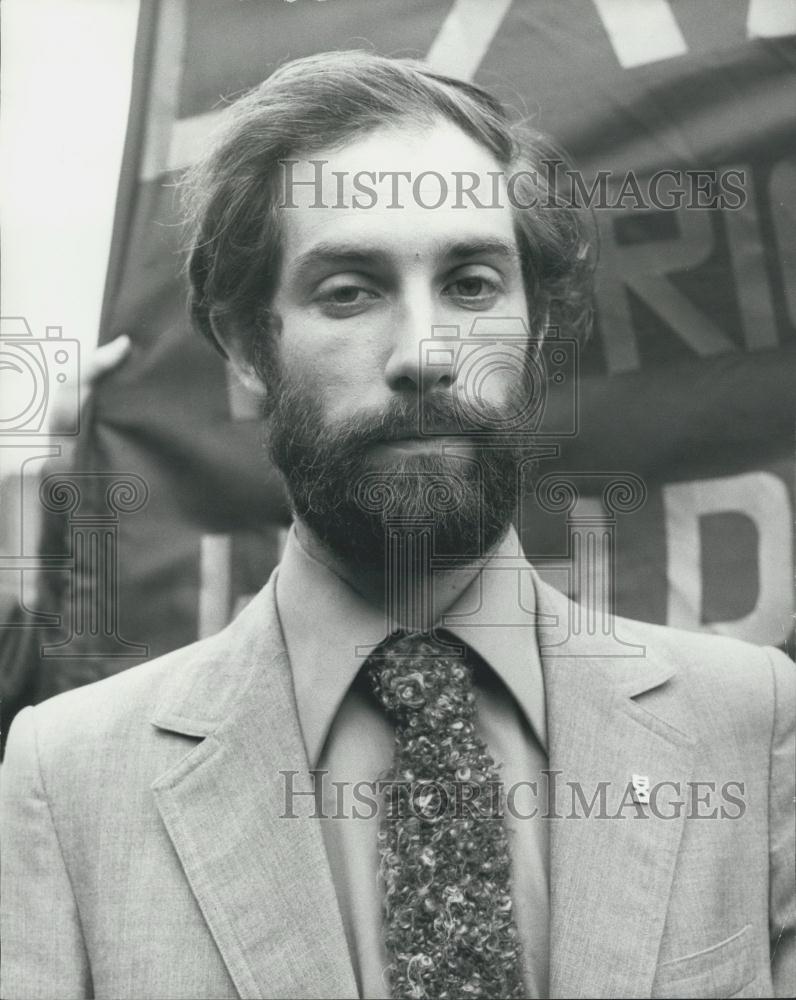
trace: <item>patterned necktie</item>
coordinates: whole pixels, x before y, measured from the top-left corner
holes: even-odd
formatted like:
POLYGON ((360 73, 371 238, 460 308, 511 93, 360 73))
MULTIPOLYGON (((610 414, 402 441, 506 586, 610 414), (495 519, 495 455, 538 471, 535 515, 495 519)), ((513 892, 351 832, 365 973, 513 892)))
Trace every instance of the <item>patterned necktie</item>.
POLYGON ((472 666, 463 658, 427 635, 415 632, 388 640, 373 653, 367 670, 374 691, 395 726, 395 760, 386 780, 386 808, 379 832, 380 873, 385 885, 384 915, 389 977, 393 998, 512 998, 526 996, 522 980, 519 939, 512 912, 508 842, 502 816, 503 792, 495 763, 477 732, 472 666))

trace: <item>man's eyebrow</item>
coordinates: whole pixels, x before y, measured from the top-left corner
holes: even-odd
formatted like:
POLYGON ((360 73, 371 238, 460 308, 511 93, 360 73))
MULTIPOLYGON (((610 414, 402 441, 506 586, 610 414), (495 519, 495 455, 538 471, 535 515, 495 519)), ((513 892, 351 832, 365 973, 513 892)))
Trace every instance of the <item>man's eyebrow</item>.
MULTIPOLYGON (((388 263, 392 256, 379 244, 347 243, 330 241, 317 244, 294 260, 293 265, 295 276, 299 280, 315 268, 330 264, 358 266, 388 263)), ((466 260, 481 256, 500 257, 509 260, 519 260, 519 250, 513 241, 497 237, 485 237, 459 240, 452 243, 441 243, 431 246, 430 253, 434 258, 455 261, 466 260)))
POLYGON ((518 260, 520 256, 518 246, 512 241, 496 237, 476 238, 470 240, 462 240, 450 245, 445 248, 445 256, 456 259, 464 259, 481 256, 495 256, 509 259, 518 260))
POLYGON ((349 264, 353 266, 376 262, 385 262, 389 255, 385 253, 383 246, 369 245, 358 243, 322 242, 314 246, 309 250, 295 258, 293 265, 295 276, 299 279, 317 267, 329 264, 349 264))

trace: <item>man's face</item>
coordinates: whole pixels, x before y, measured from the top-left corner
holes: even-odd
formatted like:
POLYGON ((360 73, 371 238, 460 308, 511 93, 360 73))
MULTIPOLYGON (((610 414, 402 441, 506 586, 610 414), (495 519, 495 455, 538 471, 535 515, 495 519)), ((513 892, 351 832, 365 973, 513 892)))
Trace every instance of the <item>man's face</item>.
POLYGON ((278 332, 275 348, 278 374, 268 404, 271 454, 286 477, 298 515, 343 556, 366 562, 380 559, 385 517, 434 515, 437 549, 457 552, 492 546, 508 525, 515 504, 517 452, 513 447, 486 450, 465 431, 487 417, 490 430, 518 411, 529 390, 522 364, 490 363, 489 348, 478 347, 478 374, 470 363, 465 387, 464 366, 473 353, 433 341, 436 326, 465 343, 478 317, 478 338, 506 331, 505 319, 527 321, 527 308, 511 210, 504 195, 492 206, 483 193, 493 189, 499 166, 490 153, 450 123, 428 127, 383 128, 340 148, 320 151, 294 165, 288 201, 297 207, 283 207, 283 266, 272 308, 278 332), (456 197, 456 171, 482 176, 480 205, 456 197), (373 208, 354 208, 354 178, 365 171, 376 196, 373 208), (372 509, 374 477, 380 477, 390 494, 391 504, 372 509), (451 493, 455 511, 429 510, 429 498, 439 494, 451 493), (313 184, 320 168, 309 161, 324 161, 322 208, 313 184), (424 208, 440 200, 440 174, 447 182, 448 196, 437 208, 424 208), (413 191, 415 178, 433 170, 413 191), (397 171, 410 175, 395 182, 397 171))

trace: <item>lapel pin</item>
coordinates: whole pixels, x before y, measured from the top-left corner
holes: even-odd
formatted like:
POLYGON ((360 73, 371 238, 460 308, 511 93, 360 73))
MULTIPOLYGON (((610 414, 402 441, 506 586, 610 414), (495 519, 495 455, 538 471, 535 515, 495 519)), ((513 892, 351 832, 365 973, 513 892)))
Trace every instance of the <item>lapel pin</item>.
POLYGON ((648 804, 650 800, 650 786, 649 777, 645 775, 633 774, 631 779, 635 801, 641 804, 648 804))

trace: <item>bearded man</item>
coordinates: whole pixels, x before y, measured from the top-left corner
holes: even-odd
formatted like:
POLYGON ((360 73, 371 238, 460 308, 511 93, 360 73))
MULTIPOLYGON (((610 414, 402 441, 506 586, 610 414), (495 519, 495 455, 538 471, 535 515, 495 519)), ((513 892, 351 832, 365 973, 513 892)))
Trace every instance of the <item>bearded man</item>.
POLYGON ((513 126, 500 104, 480 88, 436 75, 418 63, 338 52, 290 62, 232 108, 226 130, 187 180, 193 236, 189 268, 193 320, 262 402, 266 446, 288 489, 295 516, 282 561, 264 589, 224 632, 155 661, 22 712, 10 732, 4 778, 3 995, 11 997, 682 997, 787 995, 796 981, 793 816, 795 690, 793 664, 776 650, 616 619, 607 630, 578 629, 578 608, 540 579, 523 555, 512 520, 540 452, 537 437, 551 337, 571 343, 586 327, 592 251, 575 211, 544 167, 556 154, 542 137, 513 126))

